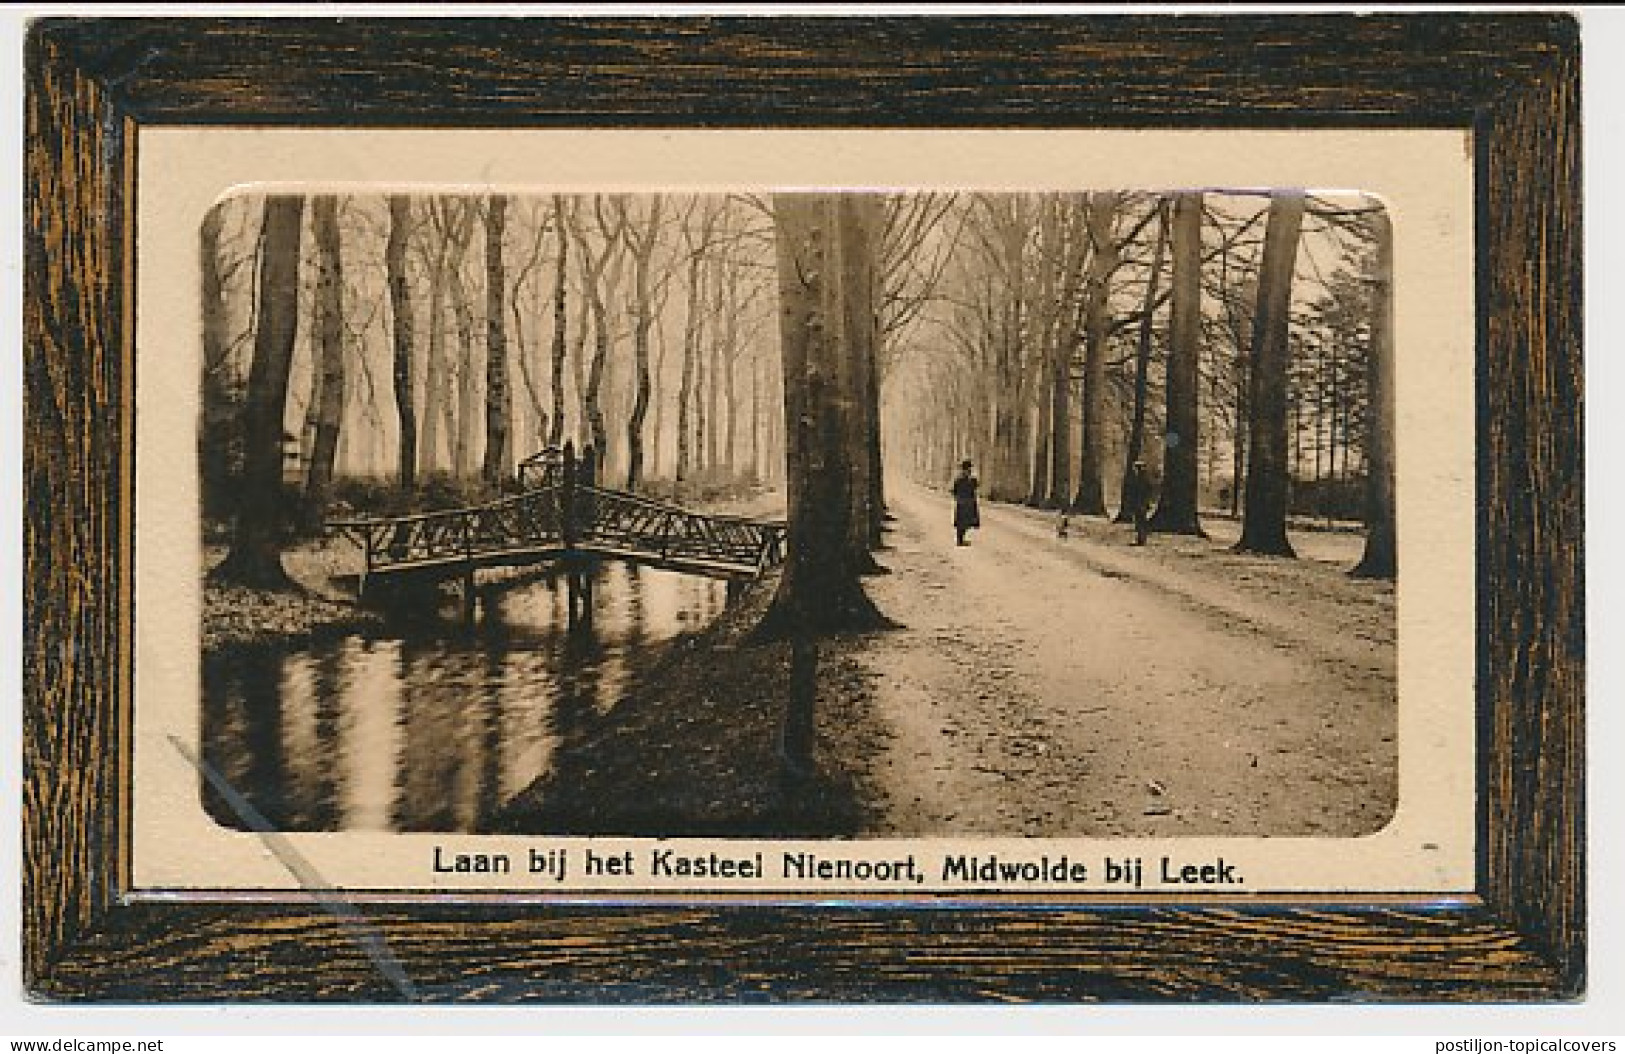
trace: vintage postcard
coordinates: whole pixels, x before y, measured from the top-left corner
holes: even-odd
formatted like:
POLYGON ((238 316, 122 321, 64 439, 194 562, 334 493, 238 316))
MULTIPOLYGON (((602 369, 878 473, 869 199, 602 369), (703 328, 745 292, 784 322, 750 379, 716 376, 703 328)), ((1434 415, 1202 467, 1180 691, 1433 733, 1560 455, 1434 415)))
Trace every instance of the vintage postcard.
POLYGON ((1219 897, 1361 893, 1464 895, 1474 887, 1474 268, 1471 140, 1462 131, 716 132, 347 131, 159 128, 141 132, 137 185, 132 883, 137 895, 282 896, 304 890, 544 897, 1219 897))

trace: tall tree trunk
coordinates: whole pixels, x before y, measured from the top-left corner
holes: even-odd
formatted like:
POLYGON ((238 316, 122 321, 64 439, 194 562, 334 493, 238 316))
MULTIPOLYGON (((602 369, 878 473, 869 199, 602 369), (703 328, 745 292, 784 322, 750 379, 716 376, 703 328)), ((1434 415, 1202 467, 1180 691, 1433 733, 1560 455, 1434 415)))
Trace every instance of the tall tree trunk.
MULTIPOLYGON (((666 328, 663 324, 654 329, 656 346, 650 389, 650 403, 652 410, 652 421, 649 433, 650 439, 649 475, 659 478, 662 470, 662 459, 664 439, 665 369, 669 347, 667 340, 666 328)), ((655 313, 663 314, 663 309, 655 313)))
POLYGON ((719 470, 718 425, 718 393, 721 357, 724 353, 725 332, 722 324, 725 314, 724 305, 731 291, 726 267, 719 261, 713 293, 714 297, 711 314, 714 328, 704 359, 704 382, 699 393, 705 404, 700 418, 698 442, 703 444, 705 466, 715 476, 719 470))
MULTIPOLYGON (((882 547, 886 511, 884 481, 884 455, 881 426, 881 396, 882 372, 877 361, 869 371, 866 396, 869 425, 868 449, 869 471, 869 547, 874 550, 882 547)), ((882 334, 876 337, 876 356, 883 351, 885 338, 882 334)))
POLYGON ((722 443, 723 462, 732 477, 742 475, 738 469, 737 439, 739 410, 739 397, 736 380, 738 353, 730 348, 724 357, 723 385, 724 405, 727 411, 727 420, 722 443))
POLYGON ((1052 474, 1051 470, 1055 398, 1052 388, 1055 382, 1053 365, 1060 340, 1058 321, 1063 309, 1058 301, 1057 276, 1065 265, 1060 252, 1058 197, 1052 194, 1040 196, 1038 204, 1039 232, 1039 251, 1036 259, 1038 286, 1034 322, 1039 352, 1036 364, 1036 418, 1031 446, 1031 476, 1026 505, 1037 508, 1048 508, 1052 474))
POLYGON ((853 563, 861 573, 876 573, 882 570, 870 553, 873 521, 877 513, 871 509, 871 445, 878 423, 870 418, 870 393, 879 337, 877 318, 878 273, 876 265, 879 246, 881 200, 872 194, 847 194, 837 197, 835 208, 838 235, 834 263, 838 292, 835 302, 841 309, 842 384, 839 397, 846 430, 845 443, 851 476, 848 492, 847 535, 853 563))
POLYGON ((575 394, 576 423, 571 432, 580 447, 587 445, 590 441, 587 425, 588 417, 586 393, 587 389, 587 342, 591 327, 591 317, 589 299, 587 292, 588 269, 584 258, 582 270, 582 286, 576 307, 569 356, 571 379, 575 394))
POLYGON ((1198 517, 1198 371, 1201 335, 1200 301, 1201 291, 1201 229, 1203 197, 1198 191, 1176 194, 1171 234, 1172 292, 1169 357, 1167 371, 1164 458, 1160 499, 1150 527, 1157 532, 1204 536, 1198 517))
MULTIPOLYGON (((537 365, 527 337, 525 318, 540 315, 543 304, 542 293, 538 288, 533 305, 526 306, 522 295, 525 274, 523 270, 515 281, 508 305, 512 323, 513 344, 530 410, 530 427, 526 438, 528 447, 519 447, 518 427, 524 416, 515 408, 513 420, 514 436, 509 440, 510 461, 517 462, 520 448, 534 454, 544 443, 549 427, 549 415, 537 376, 537 365)), ((510 406, 515 405, 516 400, 510 398, 510 406)), ((540 249, 538 245, 536 250, 539 257, 540 249)))
POLYGON ((446 361, 445 340, 446 297, 443 266, 437 266, 429 273, 430 295, 424 389, 422 442, 419 450, 418 471, 421 477, 439 470, 440 464, 441 433, 445 425, 445 406, 448 398, 449 372, 446 361))
POLYGON ((1025 505, 1039 509, 1044 506, 1050 475, 1050 453, 1052 425, 1053 397, 1048 388, 1052 378, 1046 354, 1040 365, 1042 372, 1037 402, 1033 412, 1036 416, 1032 420, 1033 440, 1030 446, 1031 463, 1030 482, 1025 505))
MULTIPOLYGON (((300 324, 293 357, 295 362, 303 361, 311 364, 308 373, 308 389, 305 394, 304 414, 298 430, 298 469, 303 475, 310 464, 321 400, 322 371, 320 367, 321 350, 316 324, 320 260, 312 233, 311 207, 306 208, 306 230, 302 236, 305 246, 300 275, 301 298, 298 309, 300 324)), ((290 400, 297 401, 297 394, 290 389, 290 400)), ((313 196, 306 205, 313 205, 313 196)))
POLYGON ((1313 358, 1315 369, 1315 402, 1314 431, 1315 439, 1314 481, 1317 486, 1326 475, 1326 457, 1328 449, 1327 416, 1328 399, 1325 360, 1322 347, 1318 343, 1313 346, 1313 358))
POLYGON ((802 637, 845 629, 876 627, 886 622, 864 592, 848 541, 849 489, 852 483, 851 458, 841 397, 844 378, 852 368, 841 360, 852 352, 843 339, 843 272, 835 267, 839 226, 836 197, 822 194, 781 194, 774 197, 786 427, 785 432, 789 541, 784 575, 760 630, 762 635, 802 637))
POLYGON ((459 265, 451 273, 450 291, 460 353, 457 363, 457 398, 455 404, 455 417, 451 429, 454 436, 453 465, 456 477, 464 480, 474 474, 475 448, 480 402, 477 381, 475 326, 471 298, 459 265))
POLYGON ((231 494, 232 444, 221 440, 223 430, 230 426, 231 394, 229 388, 230 365, 229 315, 220 256, 220 235, 226 209, 217 205, 206 215, 201 231, 203 378, 203 425, 199 433, 200 471, 205 507, 209 514, 228 511, 229 504, 235 500, 231 494))
POLYGON ((448 436, 444 446, 449 455, 455 450, 459 415, 452 399, 453 370, 446 348, 448 285, 454 276, 460 281, 460 271, 472 230, 473 211, 462 198, 437 198, 428 202, 429 217, 433 220, 439 237, 433 252, 425 254, 430 286, 429 335, 422 417, 422 441, 418 460, 419 476, 441 467, 442 434, 448 436))
MULTIPOLYGON (((347 406, 340 409, 340 416, 343 423, 337 434, 335 446, 335 476, 356 473, 358 460, 356 452, 355 428, 351 421, 359 411, 347 406)), ((362 355, 366 353, 364 343, 356 352, 362 355)), ((354 402, 353 397, 347 394, 347 401, 354 402)))
POLYGON ((553 332, 551 350, 551 381, 552 415, 546 444, 557 448, 562 444, 565 420, 564 407, 564 375, 567 346, 567 295, 566 284, 570 239, 566 223, 565 206, 561 195, 553 195, 553 203, 559 250, 553 294, 553 332))
POLYGON ((385 253, 386 279, 391 309, 393 350, 392 378, 399 433, 397 475, 402 488, 413 487, 416 475, 418 434, 413 388, 413 312, 406 268, 407 243, 410 236, 411 216, 410 199, 403 195, 392 195, 388 202, 390 221, 385 253))
POLYGON ((627 443, 628 459, 626 488, 630 493, 639 490, 644 472, 644 432, 651 396, 649 335, 654 315, 650 270, 660 222, 663 199, 657 196, 651 201, 647 229, 633 256, 634 269, 634 324, 633 337, 635 394, 627 425, 627 443))
POLYGON ((594 465, 601 468, 606 465, 608 456, 607 427, 601 403, 601 394, 610 341, 610 324, 605 292, 613 293, 613 286, 619 284, 606 275, 602 263, 615 251, 613 246, 606 245, 604 255, 595 271, 589 299, 593 320, 594 344, 583 401, 591 445, 594 452, 594 465), (606 280, 611 288, 605 289, 606 280))
POLYGON ((280 560, 286 525, 283 474, 284 419, 290 369, 298 322, 298 281, 303 204, 301 196, 267 196, 263 207, 262 250, 258 298, 259 312, 243 417, 244 464, 233 543, 227 558, 212 572, 216 579, 260 588, 283 589, 292 587, 280 560))
POLYGON ((1295 555, 1286 533, 1288 490, 1287 384, 1292 280, 1306 199, 1302 191, 1277 191, 1271 194, 1254 327, 1251 395, 1250 462, 1247 477, 1243 530, 1235 551, 1291 557, 1295 555))
POLYGON ((1120 198, 1116 193, 1103 192, 1089 194, 1087 228, 1092 247, 1087 286, 1084 316, 1084 355, 1080 430, 1081 436, 1078 489, 1072 503, 1074 513, 1105 516, 1104 478, 1105 406, 1105 365, 1110 319, 1111 277, 1119 264, 1119 250, 1113 234, 1114 221, 1120 198))
POLYGON ((343 283, 341 236, 337 219, 337 197, 321 194, 312 201, 313 233, 317 250, 319 274, 315 302, 315 330, 319 355, 315 369, 321 377, 319 402, 315 414, 316 424, 306 481, 305 510, 308 526, 314 529, 323 521, 330 500, 335 461, 346 395, 343 283))
MULTIPOLYGON (((1232 470, 1229 511, 1233 517, 1239 514, 1246 460, 1246 439, 1249 415, 1247 401, 1250 373, 1249 368, 1252 337, 1252 317, 1250 311, 1244 315, 1239 313, 1235 295, 1226 288, 1227 311, 1231 317, 1231 329, 1236 341, 1236 352, 1234 368, 1235 394, 1232 434, 1232 470)), ((1293 430, 1294 442, 1299 442, 1296 429, 1293 430)))
POLYGON ((760 397, 760 379, 761 363, 754 347, 750 359, 750 431, 749 454, 750 476, 753 481, 760 482, 766 478, 761 459, 762 450, 761 433, 764 426, 760 397))
POLYGON ((507 204, 507 196, 496 194, 488 200, 485 218, 485 270, 487 339, 486 352, 486 440, 481 475, 488 486, 498 486, 506 474, 509 452, 512 403, 508 373, 506 319, 503 309, 506 281, 503 257, 503 242, 507 204))
POLYGON ((1148 404, 1148 382, 1154 332, 1154 308, 1169 235, 1167 201, 1158 203, 1158 233, 1151 267, 1142 301, 1137 337, 1132 417, 1119 489, 1120 505, 1115 523, 1133 523, 1133 509, 1121 498, 1131 493, 1130 477, 1134 464, 1143 459, 1145 420, 1148 404))
POLYGON ((1396 409, 1394 377, 1393 252, 1391 220, 1385 209, 1378 205, 1370 218, 1375 236, 1374 272, 1371 287, 1371 334, 1367 366, 1368 404, 1366 412, 1367 536, 1363 557, 1352 573, 1360 577, 1394 578, 1397 572, 1394 438, 1396 409))
POLYGON ((703 324, 701 316, 702 292, 705 273, 700 248, 692 248, 689 262, 683 352, 678 402, 675 481, 681 483, 689 479, 693 472, 692 413, 698 345, 703 324))
POLYGON ((1011 198, 1011 214, 1001 233, 1005 288, 1000 320, 998 355, 999 382, 994 392, 994 477, 989 488, 989 497, 1006 501, 1020 501, 1025 495, 1027 468, 1022 441, 1027 431, 1025 417, 1025 378, 1022 333, 1026 313, 1024 260, 1027 220, 1024 196, 1016 195, 1011 198))
POLYGON ((1065 509, 1070 506, 1072 422, 1070 363, 1072 341, 1074 333, 1071 327, 1063 326, 1057 334, 1056 347, 1050 365, 1050 410, 1051 428, 1048 440, 1050 447, 1050 479, 1044 507, 1054 509, 1065 509))

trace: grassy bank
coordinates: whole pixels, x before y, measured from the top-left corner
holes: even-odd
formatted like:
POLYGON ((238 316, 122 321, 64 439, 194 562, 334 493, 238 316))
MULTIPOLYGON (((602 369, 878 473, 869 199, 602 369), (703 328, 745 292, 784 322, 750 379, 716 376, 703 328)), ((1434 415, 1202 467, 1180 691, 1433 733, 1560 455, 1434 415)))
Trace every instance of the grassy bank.
POLYGON ((220 584, 209 579, 208 573, 226 556, 225 545, 205 544, 202 643, 205 654, 222 647, 284 642, 293 643, 375 629, 382 624, 380 615, 356 605, 353 593, 342 584, 356 575, 361 559, 353 544, 339 538, 307 540, 290 548, 283 553, 283 566, 297 587, 290 591, 272 591, 220 584))
POLYGON ((511 801, 497 824, 502 832, 747 837, 850 836, 862 830, 867 819, 862 802, 872 800, 861 785, 864 760, 878 752, 881 737, 870 716, 868 674, 842 655, 839 641, 824 646, 818 675, 818 775, 797 781, 782 776, 776 741, 789 689, 789 650, 786 644, 750 644, 743 640, 767 606, 775 578, 759 583, 709 628, 678 643, 640 679, 639 687, 586 733, 559 744, 551 771, 511 801))

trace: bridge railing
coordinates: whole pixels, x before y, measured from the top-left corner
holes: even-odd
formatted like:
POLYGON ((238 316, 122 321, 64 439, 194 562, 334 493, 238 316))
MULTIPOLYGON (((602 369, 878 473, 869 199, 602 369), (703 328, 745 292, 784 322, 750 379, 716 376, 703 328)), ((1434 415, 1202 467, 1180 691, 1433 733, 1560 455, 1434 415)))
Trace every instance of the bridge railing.
POLYGON ((589 485, 564 482, 483 505, 383 519, 334 520, 328 525, 355 538, 364 550, 366 574, 420 567, 474 564, 493 557, 523 555, 530 551, 540 558, 549 549, 594 551, 723 575, 758 574, 784 559, 785 529, 782 524, 698 513, 638 496, 589 485))
POLYGON ((353 537, 363 547, 368 572, 404 566, 453 562, 495 552, 562 543, 561 491, 556 487, 548 487, 479 506, 380 519, 331 520, 328 525, 353 537))
POLYGON ((644 553, 656 559, 694 564, 714 563, 720 568, 750 568, 758 572, 783 560, 783 525, 744 518, 699 513, 638 496, 591 486, 579 487, 576 500, 582 540, 644 553))

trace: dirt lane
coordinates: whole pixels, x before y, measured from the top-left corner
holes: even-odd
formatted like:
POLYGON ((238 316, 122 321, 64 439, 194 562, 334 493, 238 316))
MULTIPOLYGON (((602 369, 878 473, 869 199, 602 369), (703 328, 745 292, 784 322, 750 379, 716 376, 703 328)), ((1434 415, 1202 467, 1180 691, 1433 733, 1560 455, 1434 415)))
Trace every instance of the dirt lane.
POLYGON ((955 547, 946 496, 900 485, 889 494, 897 520, 882 559, 895 573, 868 580, 872 597, 907 629, 863 639, 855 657, 872 672, 879 718, 891 734, 871 776, 885 797, 874 835, 990 834, 1065 836, 1361 834, 1381 828, 1394 803, 1395 717, 1391 588, 1374 583, 1350 583, 1335 564, 1239 557, 1197 540, 1156 538, 1146 551, 1128 546, 1128 531, 1098 523, 1078 525, 1065 540, 1055 537, 1053 519, 1027 510, 984 506, 984 524, 967 548, 955 547))

